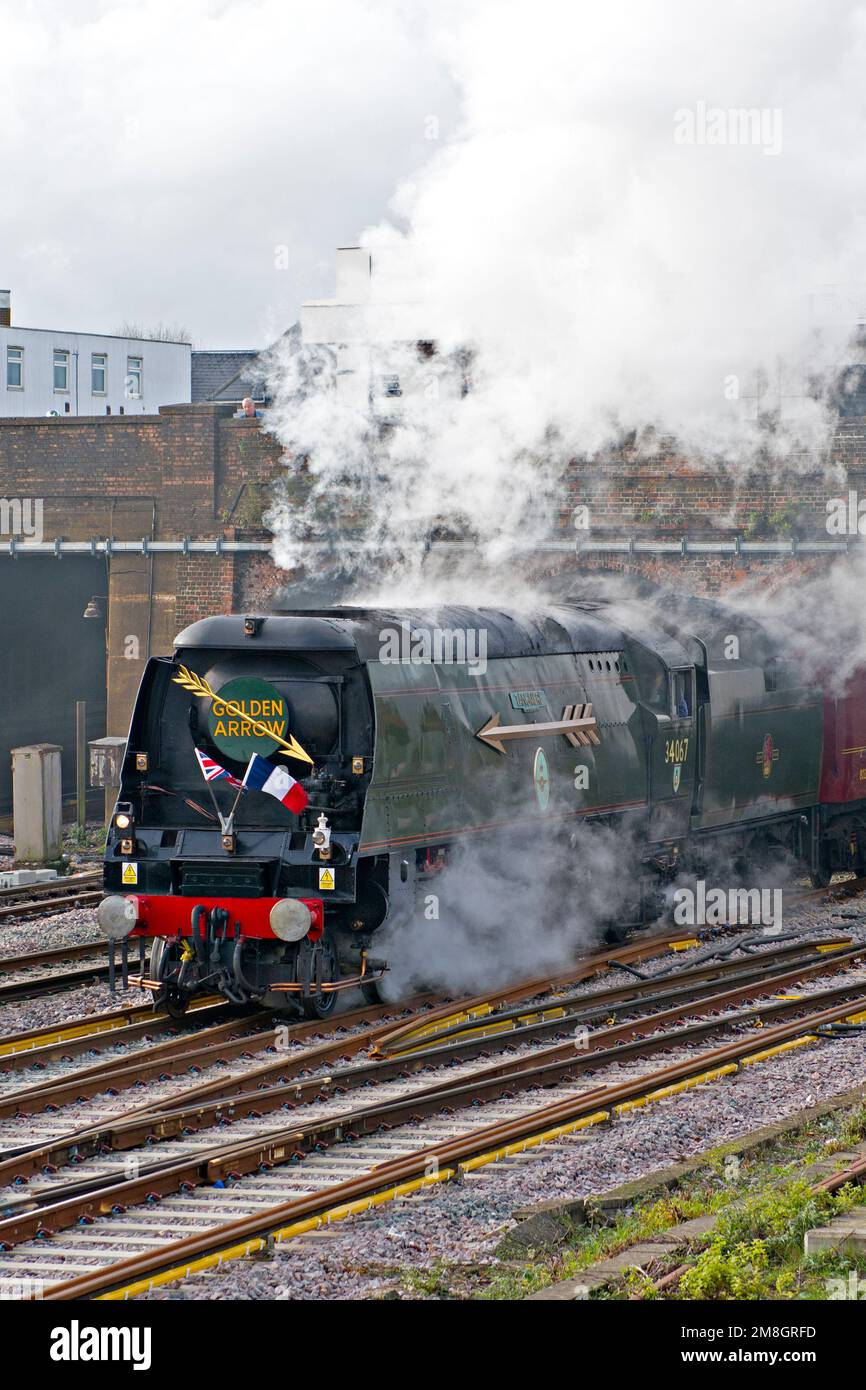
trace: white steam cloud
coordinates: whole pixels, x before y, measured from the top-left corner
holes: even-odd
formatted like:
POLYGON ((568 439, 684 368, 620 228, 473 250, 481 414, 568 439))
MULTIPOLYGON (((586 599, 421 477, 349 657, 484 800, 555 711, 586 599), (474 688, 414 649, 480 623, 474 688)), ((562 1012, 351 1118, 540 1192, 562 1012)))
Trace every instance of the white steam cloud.
POLYGON ((269 424, 286 446, 291 493, 272 512, 278 563, 296 565, 304 539, 345 537, 347 516, 355 523, 356 552, 344 540, 341 559, 358 575, 369 576, 368 549, 395 554, 402 595, 444 598, 449 575, 432 592, 418 581, 429 537, 467 532, 476 542, 473 565, 493 564, 552 532, 561 503, 558 483, 569 457, 590 455, 633 431, 672 435, 682 456, 739 468, 798 460, 811 467, 826 460, 832 425, 829 391, 858 321, 866 141, 862 80, 866 43, 865 7, 839 0, 817 7, 800 0, 718 6, 710 0, 590 4, 476 2, 427 6, 427 20, 462 95, 461 127, 394 196, 389 217, 361 238, 374 257, 374 302, 364 312, 371 342, 404 341, 387 360, 389 373, 420 379, 403 397, 384 436, 373 426, 366 400, 350 401, 335 390, 339 364, 326 349, 298 353, 287 340, 272 363, 277 399, 269 424), (419 366, 416 340, 436 339, 437 358, 419 366), (446 387, 456 373, 472 379, 468 395, 446 387))
POLYGON ((502 833, 481 845, 457 845, 444 871, 419 890, 416 911, 409 921, 390 925, 376 940, 374 950, 387 957, 390 967, 382 988, 387 997, 400 998, 422 987, 466 994, 565 969, 581 949, 596 946, 606 929, 617 934, 636 921, 639 911, 634 838, 621 826, 579 824, 570 834, 547 841, 536 839, 529 850, 525 833, 502 833))
MULTIPOLYGON (((529 7, 514 0, 419 5, 463 100, 460 126, 394 194, 388 216, 360 236, 374 268, 369 290, 356 296, 339 332, 304 347, 289 335, 269 363, 275 402, 266 423, 286 450, 286 485, 271 514, 277 563, 294 571, 309 557, 311 539, 332 549, 328 567, 350 600, 431 607, 445 600, 529 608, 542 594, 516 573, 520 552, 569 529, 563 475, 570 462, 621 445, 737 472, 824 468, 838 491, 830 461, 838 372, 856 358, 853 343, 866 306, 860 302, 866 129, 862 76, 866 54, 866 6, 843 1, 767 0, 761 5, 710 0, 619 0, 604 6, 545 0, 529 7), (469 551, 429 553, 430 541, 468 539, 469 551)), ((456 858, 442 878, 440 919, 417 918, 382 942, 398 993, 422 983, 453 990, 481 988, 561 964, 628 910, 636 881, 614 830, 583 826, 569 852, 557 845, 527 857, 496 845, 456 858)), ((866 645, 854 599, 862 571, 849 565, 824 575, 805 603, 802 586, 761 605, 761 616, 786 641, 799 628, 798 656, 810 655, 817 675, 839 639, 825 617, 842 609, 850 618, 850 667, 866 645)), ((728 883, 741 873, 720 850, 700 871, 728 883)), ((761 882, 793 872, 788 864, 746 866, 761 882)), ((754 586, 743 605, 755 615, 754 586)))

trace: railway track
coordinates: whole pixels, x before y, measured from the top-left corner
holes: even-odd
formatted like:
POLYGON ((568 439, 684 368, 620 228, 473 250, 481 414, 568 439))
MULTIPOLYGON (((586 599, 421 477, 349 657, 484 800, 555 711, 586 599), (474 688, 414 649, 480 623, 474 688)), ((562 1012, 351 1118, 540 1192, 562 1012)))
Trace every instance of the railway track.
POLYGON ((70 908, 96 905, 103 895, 101 870, 91 870, 68 877, 47 882, 0 889, 0 923, 7 919, 46 915, 69 910, 70 908))
POLYGON ((825 900, 842 900, 859 895, 866 889, 866 876, 857 876, 842 880, 824 887, 795 890, 790 896, 785 908, 796 908, 807 903, 825 900))
MULTIPOLYGON (((258 1119, 277 1110, 385 1082, 401 1081, 417 1073, 469 1061, 489 1051, 489 1045, 471 1029, 434 1049, 376 1059, 381 1042, 406 1032, 386 1023, 357 1036, 322 1044, 293 1058, 255 1065, 247 1072, 137 1106, 122 1119, 0 1154, 0 1182, 21 1181, 72 1161, 103 1153, 120 1151, 208 1127, 226 1120, 258 1119), (364 1049, 369 1059, 354 1066, 344 1065, 328 1076, 303 1075, 338 1058, 344 1063, 364 1049)), ((704 971, 689 972, 675 990, 605 990, 588 1008, 586 995, 575 1001, 582 1021, 609 1026, 599 1028, 586 1067, 594 1065, 602 1051, 619 1059, 656 1050, 652 1041, 629 1046, 649 1026, 679 1022, 693 1013, 701 995, 709 995, 709 1013, 734 1006, 767 986, 757 971, 741 972, 729 966, 709 982, 704 971), (612 1005, 632 1017, 650 1014, 645 1023, 612 1023, 612 1005)), ((152 1072, 167 1076, 173 1056, 201 1058, 208 1052, 249 1051, 256 1037, 236 1023, 206 1032, 207 1046, 192 1054, 183 1043, 163 1045, 166 1055, 153 1061, 152 1072), (218 1034, 231 1039, 228 1044, 210 1039, 218 1034)), ((833 964, 806 955, 772 978, 773 989, 866 958, 866 948, 841 949, 833 964)), ((62 1099, 54 1086, 14 1093, 4 1104, 4 1116, 33 1106, 52 1107, 62 1099)), ((528 1024, 534 1041, 567 1028, 569 1011, 565 1006, 539 1012, 556 1016, 528 1024)), ((537 1054, 531 1053, 484 1071, 494 1082, 536 1068, 537 1054)), ((575 1072, 573 1040, 543 1053, 550 1076, 563 1058, 567 1072, 575 1072)), ((765 1017, 796 1010, 796 1000, 762 1004, 754 1011, 765 1017)), ((693 1025, 687 1035, 695 1038, 720 1026, 711 1016, 709 1023, 693 1025)), ((436 1085, 437 1090, 459 1088, 465 1078, 463 1072, 436 1085)), ((80 1079, 64 1083, 66 1099, 82 1091, 80 1079)), ((824 992, 832 1000, 851 992, 848 986, 824 992)), ((114 1072, 100 1083, 115 1090, 119 1079, 114 1072)))
MULTIPOLYGON (((74 1054, 64 1042, 49 1035, 34 1057, 32 1045, 41 1039, 28 1033, 8 1043, 12 1057, 0 1057, 0 1121, 22 1113, 30 1116, 91 1099, 109 1091, 113 1094, 146 1083, 200 1072, 211 1066, 225 1068, 250 1054, 250 1038, 243 1031, 235 1038, 218 1031, 212 1036, 205 1032, 179 1046, 173 1040, 148 1048, 147 1057, 127 1056, 105 1059, 86 1068, 50 1076, 27 1088, 3 1085, 2 1070, 16 1070, 74 1054)), ((424 1013, 422 1023, 412 1023, 425 1035, 462 1021, 468 1026, 478 1019, 482 1038, 491 1026, 489 1015, 495 1010, 503 1028, 508 1025, 509 1015, 501 1012, 515 999, 530 998, 544 991, 561 989, 611 967, 630 967, 633 961, 652 955, 680 934, 670 933, 654 942, 644 941, 588 957, 571 971, 506 988, 493 995, 443 1004, 424 1013)), ((350 1057, 378 1043, 378 1034, 368 1031, 354 1039, 345 1038, 345 1030, 373 1019, 390 1017, 401 1008, 419 1008, 428 996, 401 1006, 367 1006, 335 1017, 331 1026, 319 1021, 307 1024, 280 1025, 293 1043, 316 1033, 336 1031, 337 1039, 316 1049, 319 1064, 350 1057)), ((195 1086, 195 1096, 217 1100, 235 1085, 259 1090, 266 1085, 278 1087, 299 1073, 295 1059, 279 1056, 275 1061, 243 1066, 246 1077, 227 1077, 195 1086)), ((142 1010, 143 1022, 133 1022, 130 1010, 107 1018, 107 1025, 127 1023, 121 1035, 111 1032, 106 1044, 112 1048, 117 1042, 154 1036, 153 1010, 142 1010)), ((633 986, 606 992, 610 999, 634 995, 633 986)), ((567 1007, 564 1003, 550 1010, 556 1028, 567 1007)), ((712 977, 720 967, 711 963, 703 969, 702 978, 712 977)), ((79 1053, 90 1050, 87 1033, 74 1049, 79 1053)), ((783 947, 780 954, 802 953, 801 945, 783 947)), ((259 1013, 258 1019, 270 1020, 269 1014, 259 1013)), ((543 1022, 531 1032, 544 1031, 543 1022)), ((838 938, 839 945, 850 938, 838 938)))
POLYGON ((0 1038, 0 1079, 2 1073, 27 1067, 41 1068, 60 1059, 69 1059, 87 1052, 99 1052, 99 1041, 112 1048, 118 1042, 157 1035, 162 1032, 181 1028, 191 1022, 198 1023, 201 1015, 209 1011, 225 1015, 231 1007, 221 996, 210 996, 194 1002, 183 1021, 174 1020, 166 1013, 155 1009, 152 1003, 130 1006, 5 1035, 0 1038))
MULTIPOLYGON (((111 968, 107 960, 105 942, 93 942, 0 958, 0 977, 18 973, 22 978, 15 980, 0 980, 0 1002, 16 1002, 110 978, 111 968), (28 974, 31 970, 68 960, 79 960, 93 962, 77 969, 57 972, 36 978, 28 974)), ((40 916, 67 910, 71 907, 94 905, 102 898, 100 871, 87 871, 61 883, 53 882, 0 890, 0 922, 6 916, 40 916)), ((795 907, 830 896, 842 900, 856 895, 866 889, 866 878, 855 878, 827 888, 798 891, 791 904, 795 907)))
MULTIPOLYGON (((89 1296, 132 1283, 135 1291, 181 1261, 206 1262, 227 1245, 255 1248, 269 1231, 285 1236, 461 1172, 643 1102, 647 1095, 730 1072, 776 1049, 800 1044, 818 1029, 866 1011, 866 946, 838 940, 832 946, 800 938, 738 960, 706 961, 581 995, 568 995, 568 984, 639 958, 634 947, 591 957, 568 976, 429 1010, 402 1023, 354 1019, 357 1032, 269 1060, 136 1106, 111 1120, 20 1146, 0 1162, 0 1181, 29 1180, 26 1193, 6 1200, 0 1240, 10 1247, 0 1261, 0 1292, 27 1278, 45 1280, 45 1298, 89 1296), (263 1125, 265 1115, 303 1105, 303 1123, 263 1125), (802 996, 778 993, 841 972, 844 978, 802 996), (676 1060, 655 1070, 633 1069, 658 1052, 674 1051, 676 1060), (344 1108, 341 1096, 363 1087, 372 1103, 344 1108), (89 1160, 73 1179, 51 1170, 75 1160, 89 1160), (693 1050, 719 1032, 729 1036, 719 1045, 693 1050), (230 1143, 213 1129, 232 1122, 230 1143), (615 1081, 601 1079, 613 1065, 615 1081)), ((57 1103, 53 1081, 18 1094, 29 1107, 57 1103)), ((229 1037, 216 1048, 242 1048, 244 1039, 229 1037)), ((78 1085, 100 1084, 97 1077, 79 1074, 78 1085)), ((117 1070, 101 1082, 116 1090, 117 1070)), ((658 953, 665 942, 640 943, 658 953)))
POLYGON ((106 958, 106 945, 96 941, 0 959, 0 977, 18 975, 16 979, 0 979, 0 1003, 13 1002, 62 991, 108 978, 111 967, 106 958), (85 960, 89 962, 74 969, 64 970, 34 976, 31 972, 44 966, 73 960, 85 960))

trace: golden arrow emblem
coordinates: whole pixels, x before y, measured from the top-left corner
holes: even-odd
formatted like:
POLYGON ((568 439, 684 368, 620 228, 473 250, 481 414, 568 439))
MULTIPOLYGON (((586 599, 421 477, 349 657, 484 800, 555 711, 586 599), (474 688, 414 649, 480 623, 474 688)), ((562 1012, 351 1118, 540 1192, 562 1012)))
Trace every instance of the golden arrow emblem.
MULTIPOLYGON (((288 741, 279 737, 266 725, 247 714, 234 701, 222 700, 228 714, 238 716, 248 723, 259 733, 273 739, 281 745, 281 750, 287 755, 306 762, 315 767, 313 760, 291 734, 288 741)), ((212 701, 221 698, 203 678, 179 664, 179 675, 172 676, 172 680, 195 695, 212 701)))
POLYGON ((561 720, 554 722, 502 725, 499 713, 495 713, 475 736, 504 755, 506 749, 504 745, 507 740, 525 738, 536 738, 554 735, 563 735, 572 746, 600 745, 601 740, 597 732, 597 721, 592 712, 592 704, 570 705, 565 707, 561 720))

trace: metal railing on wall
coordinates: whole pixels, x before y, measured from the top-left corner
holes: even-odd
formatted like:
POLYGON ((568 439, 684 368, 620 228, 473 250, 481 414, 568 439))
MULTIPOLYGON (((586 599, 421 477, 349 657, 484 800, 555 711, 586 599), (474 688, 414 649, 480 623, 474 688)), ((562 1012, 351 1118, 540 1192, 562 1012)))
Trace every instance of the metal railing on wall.
MULTIPOLYGON (((581 540, 516 543, 512 548, 514 552, 528 555, 541 554, 656 556, 714 556, 777 558, 796 556, 848 554, 862 547, 866 538, 860 535, 832 540, 803 539, 797 538, 751 541, 735 537, 724 540, 693 539, 687 536, 662 539, 623 537, 581 540)), ((138 540, 121 540, 102 538, 80 541, 57 539, 38 542, 22 541, 13 537, 0 544, 0 555, 18 559, 34 556, 87 556, 110 559, 114 556, 173 554, 217 556, 239 554, 269 554, 272 548, 271 541, 231 541, 222 539, 138 540)), ((428 549, 440 554, 473 552, 478 548, 474 541, 436 541, 428 549)), ((314 554, 338 554, 340 547, 326 542, 302 542, 304 551, 314 554)), ((383 554, 383 547, 346 538, 354 553, 383 554)))

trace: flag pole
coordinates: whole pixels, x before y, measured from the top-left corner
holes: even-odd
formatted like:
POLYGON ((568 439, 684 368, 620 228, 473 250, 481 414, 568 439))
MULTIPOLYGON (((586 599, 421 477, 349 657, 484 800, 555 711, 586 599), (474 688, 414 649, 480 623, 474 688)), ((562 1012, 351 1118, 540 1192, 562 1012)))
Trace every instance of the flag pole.
MULTIPOLYGON (((225 833, 231 833, 234 815, 241 797, 246 792, 246 787, 242 781, 228 816, 225 828, 225 833)), ((249 766, 253 756, 252 754, 244 774, 244 779, 249 771, 249 766)))
MULTIPOLYGON (((206 778, 198 756, 199 750, 193 739, 194 754, 201 773, 210 796, 221 828, 221 833, 229 833, 230 829, 230 825, 225 821, 216 798, 211 782, 206 778)), ((230 814, 229 821, 232 819, 230 814)))

